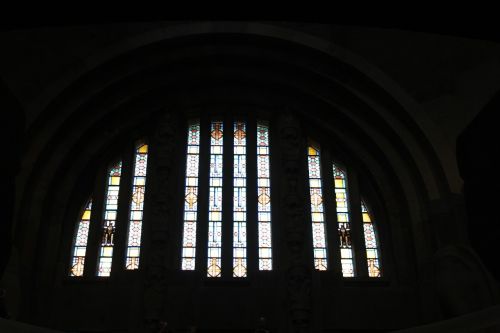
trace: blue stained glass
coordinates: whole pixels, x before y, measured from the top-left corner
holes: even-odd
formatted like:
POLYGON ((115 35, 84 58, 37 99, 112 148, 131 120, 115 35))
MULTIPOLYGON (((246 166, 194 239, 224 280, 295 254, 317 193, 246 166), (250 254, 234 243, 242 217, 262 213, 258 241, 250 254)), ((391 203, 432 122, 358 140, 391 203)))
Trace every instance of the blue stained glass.
POLYGON ((222 236, 221 230, 222 226, 222 195, 223 173, 223 139, 224 135, 223 128, 223 123, 220 121, 213 121, 211 124, 210 138, 211 136, 210 153, 209 204, 209 219, 208 223, 209 235, 207 263, 207 277, 221 277, 221 258, 222 236))
POLYGON ((271 199, 270 176, 270 160, 269 137, 269 127, 267 122, 259 121, 257 124, 257 142, 256 146, 257 154, 257 192, 258 232, 259 260, 259 270, 272 270, 273 265, 272 254, 271 216, 271 199))
POLYGON ((116 217, 116 212, 118 208, 118 201, 119 189, 121 174, 122 162, 120 161, 109 168, 108 175, 104 213, 104 217, 110 217, 103 221, 101 241, 98 262, 98 268, 97 275, 104 277, 110 276, 111 272, 112 259, 114 246, 115 227, 116 217))
POLYGON ((80 222, 79 222, 73 246, 73 254, 71 263, 70 276, 83 276, 85 261, 86 251, 88 239, 92 206, 92 199, 89 199, 81 216, 80 222))
POLYGON ((233 223, 233 277, 247 277, 246 238, 246 212, 247 208, 246 199, 246 125, 243 121, 235 121, 233 129, 234 138, 233 149, 233 213, 236 218, 233 223))
POLYGON ((367 260, 368 271, 369 277, 381 277, 381 268, 379 258, 379 254, 380 250, 378 245, 376 231, 369 212, 363 199, 361 201, 362 215, 363 219, 364 235, 367 260))
POLYGON ((311 215, 313 238, 313 252, 315 269, 320 270, 324 270, 328 269, 328 265, 327 261, 326 252, 327 245, 326 240, 324 211, 322 187, 321 182, 321 174, 320 153, 319 149, 311 145, 308 148, 308 168, 310 193, 311 215))
POLYGON ((139 269, 140 250, 142 231, 142 213, 144 204, 145 190, 145 180, 147 167, 148 149, 148 144, 140 143, 136 148, 134 167, 134 177, 132 191, 132 199, 130 205, 128 237, 125 268, 129 270, 139 269))
POLYGON ((200 125, 197 120, 189 125, 188 130, 188 140, 186 166, 186 178, 185 185, 184 208, 183 236, 182 247, 182 255, 181 270, 195 270, 196 249, 197 221, 198 197, 199 160, 200 130, 200 125))
POLYGON ((337 215, 338 232, 342 270, 343 277, 351 277, 355 276, 355 271, 354 267, 352 243, 350 224, 348 199, 347 186, 347 177, 345 171, 333 162, 333 174, 334 178, 333 182, 335 194, 337 215))

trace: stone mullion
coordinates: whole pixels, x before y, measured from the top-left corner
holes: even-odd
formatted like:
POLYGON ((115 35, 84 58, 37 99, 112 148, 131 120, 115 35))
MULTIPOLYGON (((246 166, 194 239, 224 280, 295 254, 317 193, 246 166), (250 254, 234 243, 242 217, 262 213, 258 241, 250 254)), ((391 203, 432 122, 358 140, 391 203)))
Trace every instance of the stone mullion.
POLYGON ((255 276, 259 269, 258 233, 257 198, 257 159, 256 157, 257 153, 256 144, 257 140, 256 129, 256 120, 253 114, 251 114, 246 121, 247 127, 247 144, 246 148, 247 158, 246 164, 247 172, 247 179, 246 183, 247 187, 247 254, 248 276, 255 276))
POLYGON ((199 176, 198 207, 196 241, 196 271, 201 273, 199 275, 206 277, 207 275, 208 226, 209 189, 210 157, 210 118, 206 115, 204 115, 200 120, 200 145, 199 168, 199 176))
POLYGON ((117 216, 115 224, 115 237, 116 241, 114 242, 113 257, 111 273, 111 277, 114 279, 122 276, 125 270, 125 253, 128 245, 127 243, 129 223, 129 211, 132 192, 133 175, 134 155, 134 150, 133 147, 126 153, 123 159, 118 204, 117 216))
POLYGON ((357 176, 354 172, 347 170, 347 190, 349 202, 349 209, 351 221, 351 233, 353 253, 355 262, 355 276, 366 277, 368 276, 368 272, 365 246, 364 239, 364 229, 362 220, 361 205, 361 201, 358 181, 357 176))
POLYGON ((304 198, 307 198, 307 180, 306 141, 301 130, 300 124, 296 117, 290 114, 284 114, 279 118, 280 130, 279 139, 280 143, 282 172, 281 197, 282 221, 286 224, 285 241, 288 258, 286 278, 287 288, 287 303, 289 319, 289 326, 293 332, 310 332, 312 325, 312 306, 311 279, 313 266, 311 246, 312 242, 311 229, 308 224, 310 220, 306 213, 307 204, 304 198))
POLYGON ((233 192, 233 167, 234 163, 233 158, 233 148, 234 136, 233 121, 231 117, 226 116, 224 120, 223 133, 223 182, 222 211, 222 256, 221 260, 222 270, 222 277, 227 278, 231 278, 233 274, 233 192))
POLYGON ((168 112, 162 115, 157 124, 151 144, 150 157, 151 169, 149 187, 151 202, 149 206, 150 212, 147 232, 149 243, 145 266, 144 299, 144 319, 143 332, 158 332, 166 320, 165 313, 168 271, 170 262, 169 243, 171 230, 170 226, 174 224, 174 193, 177 170, 174 156, 176 152, 175 146, 179 139, 176 134, 177 127, 177 120, 173 114, 168 112))
POLYGON ((87 252, 85 262, 84 277, 93 277, 97 275, 97 260, 102 234, 102 222, 107 178, 107 169, 103 167, 103 170, 98 173, 94 187, 92 199, 92 206, 91 217, 89 227, 89 236, 87 246, 87 252))
POLYGON ((342 276, 342 273, 340 257, 340 252, 338 226, 334 185, 334 181, 332 159, 328 150, 324 149, 322 153, 322 162, 321 166, 322 174, 322 179, 323 199, 325 210, 325 224, 327 239, 327 247, 329 270, 334 272, 336 276, 342 276))

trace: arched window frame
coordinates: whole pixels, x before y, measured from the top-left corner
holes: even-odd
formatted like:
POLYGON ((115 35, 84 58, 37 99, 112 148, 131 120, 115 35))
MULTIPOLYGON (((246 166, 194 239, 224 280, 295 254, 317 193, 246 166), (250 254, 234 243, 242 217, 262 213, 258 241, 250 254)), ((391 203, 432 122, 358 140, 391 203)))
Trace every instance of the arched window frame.
MULTIPOLYGON (((390 268, 385 257, 386 249, 389 245, 385 242, 386 238, 382 235, 385 231, 384 226, 380 227, 380 222, 385 220, 382 216, 381 201, 375 198, 376 192, 373 188, 373 184, 365 174, 366 170, 361 171, 357 166, 362 163, 357 163, 351 158, 350 154, 336 144, 324 133, 318 133, 307 126, 308 131, 307 150, 312 145, 320 149, 321 155, 321 180, 323 195, 324 215, 327 249, 326 248, 328 268, 324 270, 314 269, 319 272, 326 271, 332 271, 346 281, 360 281, 365 280, 385 282, 388 278, 390 268), (337 211, 334 187, 330 185, 334 180, 332 167, 333 163, 345 171, 347 178, 347 188, 349 211, 351 226, 351 235, 353 255, 354 276, 344 276, 342 269, 338 231, 337 211), (361 200, 364 199, 372 218, 378 245, 379 264, 382 268, 380 276, 374 277, 369 276, 362 217, 361 200)), ((312 212, 308 208, 308 221, 312 237, 314 237, 312 226, 312 212)), ((308 150, 303 154, 307 158, 308 150)), ((310 189, 309 183, 307 187, 309 193, 310 189)), ((310 196, 306 202, 310 203, 310 196)), ((312 259, 314 265, 314 254, 312 259)))
MULTIPOLYGON (((70 267, 65 272, 69 279, 82 280, 99 280, 114 279, 118 276, 122 275, 125 271, 132 272, 136 270, 125 269, 126 264, 129 227, 130 211, 134 178, 134 165, 137 147, 142 143, 149 145, 150 140, 148 136, 133 135, 117 141, 102 151, 99 165, 94 175, 94 183, 87 197, 92 199, 92 208, 87 241, 87 246, 84 273, 80 276, 72 276, 70 267), (107 276, 99 276, 99 260, 103 228, 105 217, 106 197, 110 167, 118 162, 121 162, 121 172, 116 214, 114 237, 115 239, 111 267, 111 274, 107 276)), ((75 245, 75 236, 85 207, 78 207, 78 213, 69 211, 71 216, 77 215, 77 220, 71 229, 72 237, 69 245, 71 254, 69 260, 64 263, 71 263, 75 245)), ((143 215, 143 223, 147 218, 147 200, 144 200, 143 215)), ((144 252, 141 248, 140 255, 140 262, 144 256, 144 252)), ((144 239, 144 222, 140 238, 144 239)), ((150 167, 148 163, 146 172, 149 173, 150 167)), ((82 197, 81 192, 78 197, 82 197)))
MULTIPOLYGON (((186 151, 188 126, 194 121, 200 121, 200 159, 198 186, 198 223, 197 227, 196 248, 196 274, 201 274, 204 279, 213 280, 206 276, 208 235, 207 226, 203 224, 208 221, 208 201, 210 146, 210 125, 212 121, 221 120, 224 126, 224 137, 223 150, 230 153, 223 153, 223 194, 230 194, 223 196, 223 207, 232 207, 233 179, 233 138, 227 139, 233 132, 234 121, 244 121, 246 125, 247 139, 246 154, 247 179, 246 183, 247 191, 247 277, 236 277, 231 274, 233 263, 233 246, 225 245, 233 243, 230 223, 223 224, 222 247, 222 273, 218 280, 246 280, 260 274, 265 274, 275 269, 276 249, 272 248, 272 257, 273 265, 270 270, 259 269, 259 252, 257 195, 258 191, 257 180, 257 123, 266 122, 269 128, 269 145, 272 146, 273 136, 274 118, 265 113, 260 114, 250 109, 240 107, 227 112, 216 110, 199 115, 195 113, 186 117, 181 129, 183 140, 183 159, 180 167, 178 193, 185 193, 185 184, 187 156, 186 151)), ((179 247, 175 251, 176 265, 182 274, 191 274, 191 270, 182 270, 182 264, 184 196, 180 195, 178 202, 179 227, 177 235, 179 247)), ((271 208, 271 244, 276 244, 276 225, 272 222, 277 220, 276 210, 271 208)), ((274 155, 270 147, 270 179, 271 187, 275 187, 274 172, 274 155)), ((233 210, 229 209, 223 209, 222 216, 225 221, 232 221, 233 210)))
MULTIPOLYGON (((124 186, 128 189, 125 191, 120 190, 120 192, 127 192, 125 193, 120 193, 119 207, 119 216, 121 213, 121 224, 124 224, 117 233, 120 239, 116 250, 125 253, 126 249, 126 231, 128 228, 128 217, 129 211, 127 207, 123 208, 120 206, 126 206, 129 201, 130 195, 131 184, 133 176, 131 172, 133 165, 134 154, 132 154, 129 147, 120 155, 124 162, 123 168, 124 186), (126 195, 126 199, 122 198, 126 195)), ((353 162, 343 162, 348 155, 343 152, 335 152, 336 147, 330 145, 321 146, 324 161, 323 159, 321 165, 323 177, 321 182, 325 183, 325 178, 331 174, 332 155, 335 155, 335 162, 342 166, 347 171, 350 196, 354 194, 358 199, 352 198, 352 196, 349 200, 351 206, 360 198, 359 190, 361 190, 359 185, 353 185, 358 183, 358 172, 352 168, 353 162), (356 187, 355 191, 350 187, 356 187), (345 167, 346 164, 350 167, 345 167)), ((197 116, 190 116, 185 118, 185 129, 181 127, 181 132, 188 129, 187 128, 188 121, 192 119, 200 119, 200 123, 203 122, 208 125, 212 119, 223 119, 227 128, 230 123, 232 126, 232 121, 236 119, 245 120, 249 126, 249 136, 256 136, 255 135, 255 128, 256 121, 262 119, 270 123, 270 139, 272 142, 274 134, 273 133, 276 129, 271 124, 274 122, 273 117, 265 116, 257 116, 251 113, 228 112, 226 113, 214 113, 206 114, 201 117, 197 116)), ((342 276, 339 261, 339 257, 337 253, 338 245, 337 237, 331 226, 336 224, 336 220, 331 217, 333 213, 327 213, 325 219, 327 226, 327 244, 328 242, 327 253, 329 266, 328 271, 337 271, 342 276), (331 248, 333 244, 335 250, 331 248), (334 254, 332 256, 332 250, 334 254)), ((354 244, 355 244, 354 253, 355 251, 354 259, 356 270, 358 271, 352 280, 361 279, 368 276, 366 272, 366 251, 364 247, 363 231, 358 230, 353 232, 354 244)), ((90 254, 86 256, 90 256, 90 260, 87 260, 86 265, 96 265, 98 255, 94 252, 99 251, 94 249, 96 245, 91 245, 92 239, 94 244, 98 241, 99 236, 95 235, 96 231, 90 230, 89 241, 88 245, 90 254)), ((202 267, 206 258, 206 254, 202 253, 205 251, 206 240, 202 237, 197 237, 196 244, 202 255, 197 256, 197 267, 202 267), (202 266, 200 266, 200 259, 201 261, 202 266)), ((182 189, 179 193, 183 193, 184 189, 185 165, 185 148, 187 143, 185 141, 182 148, 184 159, 177 168, 179 173, 178 179, 182 180, 178 184, 182 189)), ((380 248, 379 253, 387 252, 382 249, 385 245, 380 236, 379 218, 375 216, 374 220, 376 224, 377 235, 380 248)), ((120 253, 113 257, 113 270, 124 271, 123 267, 117 267, 116 262, 125 260, 125 254, 120 253)), ((180 263, 182 254, 180 254, 182 250, 182 238, 179 242, 172 245, 175 249, 175 253, 179 253, 178 260, 176 258, 174 263, 180 263)), ((200 160, 202 159, 201 155, 209 150, 208 145, 204 140, 200 140, 200 160)), ((100 175, 101 179, 96 186, 94 190, 96 193, 105 191, 102 184, 103 178, 105 183, 105 175, 100 175)), ((354 220, 361 220, 361 210, 357 211, 357 209, 352 206, 351 213, 354 220)), ((383 272, 384 281, 387 275, 386 259, 383 254, 379 256, 383 267, 383 272)), ((254 252, 254 258, 259 258, 257 253, 258 248, 254 245, 252 248, 248 247, 248 256, 253 255, 250 253, 254 252)), ((273 244, 277 244, 275 240, 278 226, 275 223, 272 227, 272 240, 273 244)), ((370 208, 370 212, 373 216, 374 212, 371 208, 380 204, 373 204, 369 196, 364 197, 367 201, 370 208)), ((86 268, 85 276, 88 278, 95 276, 95 270, 86 268)), ((98 215, 102 214, 104 208, 101 202, 101 207, 93 201, 93 205, 98 207, 93 209, 101 211, 98 215)), ((276 174, 276 170, 274 172, 272 169, 276 169, 277 161, 271 162, 271 175, 272 173, 276 174)), ((273 261, 277 262, 279 260, 276 256, 277 248, 273 248, 273 261)), ((256 161, 251 161, 249 157, 248 165, 252 168, 255 168, 256 161)), ((334 191, 324 184, 323 189, 326 193, 334 191)), ((178 233, 180 239, 182 236, 182 227, 176 226, 178 233)), ((272 212, 272 220, 277 221, 275 208, 272 212)), ((277 186, 275 177, 271 177, 271 182, 275 188, 277 186)), ((200 163, 200 179, 202 174, 203 173, 208 174, 208 170, 202 171, 202 167, 200 163)), ((183 195, 176 196, 175 201, 183 201, 183 195)), ((334 207, 324 208, 331 212, 336 212, 334 207)), ((177 220, 182 220, 183 213, 179 212, 179 217, 174 218, 177 220)), ((252 181, 248 181, 249 190, 250 192, 250 187, 255 186, 252 181)), ((259 271, 254 264, 252 275, 259 271)), ((256 236, 249 235, 250 239, 254 237, 253 242, 257 242, 256 236)), ((249 206, 249 211, 254 210, 253 214, 255 214, 255 209, 252 204, 252 207, 249 206)), ((147 142, 150 141, 145 135, 143 141, 147 142)), ((141 250, 141 262, 145 251, 141 250)), ((354 228, 359 229, 360 222, 356 222, 358 226, 354 228)), ((202 216, 204 214, 203 209, 199 210, 202 216)), ((228 178, 232 186, 232 178, 228 177, 228 178)), ((227 149, 232 149, 233 147, 228 145, 229 148, 225 147, 227 149)), ((248 149, 254 149, 253 144, 251 148, 249 145, 248 149)), ((118 272, 113 275, 120 275, 124 273, 118 273, 118 272)), ((274 160, 273 156, 271 153, 271 161, 274 160)), ((134 140, 134 147, 138 140, 134 140)), ((248 223, 250 230, 252 223, 248 223)), ((273 267, 273 269, 279 269, 279 267, 273 267)), ((326 202, 325 206, 331 205, 326 202)), ((256 141, 254 137, 250 140, 256 141)), ((181 207, 183 205, 176 205, 177 207, 181 207)), ((321 142, 324 140, 318 140, 317 142, 321 142)), ((129 142, 127 146, 132 146, 129 142)), ((273 200, 277 202, 277 197, 273 200)), ((185 137, 184 132, 181 136, 185 137)), ((143 215, 147 216, 147 212, 143 215)), ((93 226, 94 230, 97 227, 93 226)), ((207 132, 205 136, 209 135, 207 132)), ((247 232, 250 234, 252 231, 247 232)), ((131 150, 135 151, 135 148, 131 150)))

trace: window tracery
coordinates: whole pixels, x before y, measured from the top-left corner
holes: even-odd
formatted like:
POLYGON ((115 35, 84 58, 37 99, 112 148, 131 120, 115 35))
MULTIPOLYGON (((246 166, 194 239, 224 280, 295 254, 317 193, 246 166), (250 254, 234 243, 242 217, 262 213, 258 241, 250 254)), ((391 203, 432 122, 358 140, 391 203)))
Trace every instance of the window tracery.
MULTIPOLYGON (((234 278, 248 278, 250 261, 260 271, 269 271, 274 269, 271 203, 271 160, 270 127, 267 121, 253 120, 252 126, 248 126, 248 121, 236 120, 231 121, 213 120, 208 123, 205 133, 201 121, 195 119, 190 122, 187 128, 186 160, 184 182, 180 267, 184 272, 199 269, 195 265, 205 262, 206 277, 220 279, 226 272, 234 278), (197 250, 200 226, 204 223, 207 234, 206 252, 197 250), (256 225, 251 230, 255 233, 253 246, 255 251, 248 248, 248 224, 256 225), (210 151, 205 155, 208 160, 203 162, 200 147, 205 137, 210 151), (208 214, 200 214, 200 203, 207 199, 208 214), (249 179, 248 161, 254 162, 252 176, 256 179, 249 179), (208 183, 204 193, 200 193, 200 182, 204 178, 208 183), (202 163, 207 163, 206 178, 200 172, 202 163), (232 256, 227 268, 223 269, 224 257, 232 256), (255 182, 255 186, 248 187, 249 182, 255 182), (204 257, 196 261, 201 252, 204 257), (250 201, 255 207, 249 210, 250 201), (200 216, 205 216, 205 221, 200 221, 200 216), (225 169, 230 164, 232 169, 225 169), (250 195, 253 199, 248 201, 250 195)), ((319 271, 331 270, 334 263, 339 263, 343 277, 357 277, 356 264, 361 264, 355 254, 365 251, 368 276, 376 278, 382 276, 380 248, 376 227, 365 200, 361 199, 360 207, 353 207, 360 215, 363 244, 354 244, 352 232, 352 210, 346 169, 327 158, 331 172, 324 171, 328 166, 322 166, 322 153, 319 144, 310 144, 305 155, 307 160, 312 242, 314 268, 319 271), (332 235, 334 229, 337 240, 330 244, 332 235), (333 245, 338 246, 338 250, 328 248, 333 245), (328 208, 329 200, 334 204, 328 208), (332 190, 324 191, 325 186, 332 190), (338 255, 338 261, 332 259, 338 255)), ((110 277, 116 250, 116 233, 122 172, 122 158, 108 168, 102 212, 92 212, 92 198, 88 201, 76 227, 71 256, 70 276, 81 277, 88 268, 85 264, 88 254, 87 245, 91 229, 91 214, 101 214, 99 243, 95 273, 98 277, 110 277)), ((123 266, 125 270, 137 270, 140 266, 149 145, 142 141, 134 146, 134 157, 129 167, 132 187, 127 208, 125 227, 123 266)))

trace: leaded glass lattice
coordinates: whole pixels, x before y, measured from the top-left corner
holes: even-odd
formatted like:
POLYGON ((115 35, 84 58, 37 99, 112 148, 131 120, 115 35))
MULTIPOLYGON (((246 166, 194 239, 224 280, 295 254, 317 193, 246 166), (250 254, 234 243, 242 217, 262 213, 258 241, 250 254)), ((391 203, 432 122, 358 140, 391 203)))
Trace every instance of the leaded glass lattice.
POLYGON ((353 258, 353 253, 350 220, 349 203, 347 189, 347 177, 345 171, 335 164, 333 164, 334 187, 335 193, 337 217, 340 254, 342 273, 344 277, 351 277, 355 276, 355 272, 353 258))
POLYGON ((223 123, 220 121, 214 121, 211 123, 210 144, 210 157, 209 192, 209 208, 208 233, 207 277, 221 277, 221 261, 222 239, 222 195, 223 173, 223 123))
POLYGON ((89 199, 81 216, 78 226, 74 242, 73 249, 73 254, 71 263, 70 276, 83 276, 85 261, 86 251, 88 239, 92 206, 92 199, 89 199))
POLYGON ((246 126, 244 122, 236 121, 234 124, 233 162, 233 188, 234 192, 233 197, 233 277, 247 277, 247 257, 246 253, 247 249, 247 223, 246 176, 246 126))
POLYGON ((139 269, 139 265, 141 241, 144 203, 146 184, 147 161, 148 157, 148 145, 144 143, 140 143, 136 148, 134 166, 134 172, 132 188, 132 196, 130 204, 129 218, 128 237, 125 268, 129 270, 139 269))
POLYGON ((200 125, 198 121, 189 125, 188 132, 187 157, 186 164, 186 177, 185 184, 184 207, 183 237, 182 244, 182 261, 181 266, 182 270, 195 270, 196 248, 196 227, 197 221, 198 199, 199 164, 200 134, 200 125))
POLYGON ((325 228, 325 221, 323 200, 320 155, 320 150, 312 146, 308 146, 308 163, 309 185, 310 193, 311 215, 313 239, 313 247, 314 265, 316 270, 327 270, 328 266, 327 259, 327 248, 325 228))
POLYGON ((272 260, 271 208, 270 165, 269 128, 266 122, 257 122, 257 192, 258 190, 257 198, 258 204, 257 208, 258 212, 258 235, 259 257, 259 270, 272 270, 273 265, 272 260))
POLYGON ((379 256, 379 249, 376 232, 370 214, 363 199, 361 202, 364 235, 367 260, 368 271, 369 277, 381 277, 381 270, 379 256))
POLYGON ((120 183, 122 165, 121 161, 110 167, 108 173, 107 186, 106 190, 104 214, 104 220, 102 226, 102 232, 98 263, 98 269, 97 276, 110 276, 111 270, 114 243, 115 227, 118 207, 118 203, 120 183))

